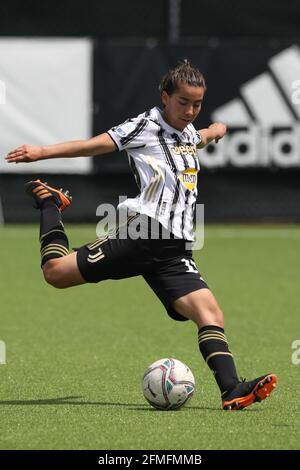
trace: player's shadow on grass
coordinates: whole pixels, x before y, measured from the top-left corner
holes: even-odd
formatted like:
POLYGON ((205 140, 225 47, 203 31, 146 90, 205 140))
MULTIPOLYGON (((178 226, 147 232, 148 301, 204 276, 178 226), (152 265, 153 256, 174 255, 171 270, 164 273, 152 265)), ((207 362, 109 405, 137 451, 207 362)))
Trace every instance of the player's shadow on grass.
MULTIPOLYGON (((145 404, 135 403, 104 402, 100 401, 77 401, 85 397, 81 396, 69 396, 71 397, 48 398, 41 400, 0 400, 0 405, 32 406, 37 405, 37 406, 44 405, 70 405, 85 406, 89 405, 108 406, 114 407, 115 406, 121 406, 129 409, 133 411, 160 412, 162 410, 157 410, 151 407, 146 403, 145 404)), ((216 407, 198 406, 190 406, 183 409, 187 411, 200 410, 220 410, 216 407)))
POLYGON ((89 401, 76 401, 85 397, 81 396, 68 396, 66 397, 51 398, 43 399, 21 400, 0 400, 0 405, 92 405, 113 406, 111 405, 118 406, 141 406, 143 405, 138 405, 127 403, 120 403, 89 401))
POLYGON ((82 396, 69 396, 63 397, 42 399, 22 400, 0 400, 0 405, 15 405, 19 406, 30 405, 28 406, 37 405, 77 405, 81 406, 88 405, 111 406, 133 407, 137 407, 137 409, 149 408, 149 405, 145 404, 124 403, 114 402, 87 401, 76 401, 85 398, 82 396))
MULTIPOLYGON (((146 403, 142 404, 111 402, 89 401, 77 401, 85 397, 81 396, 68 396, 66 397, 61 397, 49 399, 16 400, 0 400, 0 406, 3 405, 30 406, 37 405, 75 405, 79 406, 96 405, 104 407, 106 406, 117 407, 126 407, 133 411, 157 412, 161 412, 163 410, 158 410, 151 407, 146 403)), ((183 407, 186 412, 191 411, 199 410, 203 411, 207 410, 214 411, 220 411, 220 407, 194 406, 183 407)), ((243 410, 243 412, 259 412, 264 410, 254 408, 250 408, 252 409, 243 410)), ((176 412, 181 410, 172 410, 176 412)))
MULTIPOLYGON (((32 406, 37 405, 75 405, 79 406, 96 405, 103 407, 107 406, 116 407, 126 407, 132 410, 137 411, 154 411, 152 412, 159 411, 149 407, 147 403, 143 404, 129 403, 112 402, 90 401, 82 401, 83 396, 69 396, 63 397, 42 399, 22 400, 0 400, 0 405, 32 406)), ((210 408, 193 407, 199 409, 208 409, 210 408)))

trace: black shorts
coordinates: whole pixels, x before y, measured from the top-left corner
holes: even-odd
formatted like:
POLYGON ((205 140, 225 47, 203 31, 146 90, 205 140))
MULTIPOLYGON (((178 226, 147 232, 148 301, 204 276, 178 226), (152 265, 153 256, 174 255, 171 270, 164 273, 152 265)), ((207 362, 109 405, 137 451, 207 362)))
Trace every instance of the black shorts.
POLYGON ((141 275, 149 285, 164 305, 170 317, 176 320, 183 321, 188 320, 172 308, 172 303, 179 298, 193 291, 208 287, 198 271, 194 262, 191 249, 187 249, 187 241, 180 239, 147 239, 139 238, 135 240, 129 238, 123 239, 116 236, 108 236, 81 247, 77 251, 77 261, 80 272, 86 282, 93 283, 109 279, 122 279, 141 275))

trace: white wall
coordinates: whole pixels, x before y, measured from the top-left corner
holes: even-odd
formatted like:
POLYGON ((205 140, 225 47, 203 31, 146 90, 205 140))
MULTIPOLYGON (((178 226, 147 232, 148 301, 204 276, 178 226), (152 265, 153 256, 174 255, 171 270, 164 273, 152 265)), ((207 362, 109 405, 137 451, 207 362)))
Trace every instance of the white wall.
POLYGON ((23 144, 46 145, 68 140, 84 139, 91 136, 92 124, 92 41, 88 39, 64 39, 56 38, 52 39, 36 38, 32 39, 22 38, 0 38, 0 173, 24 172, 35 173, 89 173, 91 168, 91 158, 62 159, 48 160, 31 164, 7 164, 4 159, 5 155, 11 150, 23 144))

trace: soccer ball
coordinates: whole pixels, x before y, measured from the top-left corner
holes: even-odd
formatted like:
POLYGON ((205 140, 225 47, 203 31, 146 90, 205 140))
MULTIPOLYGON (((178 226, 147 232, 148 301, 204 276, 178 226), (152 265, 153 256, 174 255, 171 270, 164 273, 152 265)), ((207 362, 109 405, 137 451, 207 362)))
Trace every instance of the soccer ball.
POLYGON ((169 358, 160 359, 149 366, 144 373, 142 385, 144 397, 153 407, 162 410, 173 410, 178 409, 186 403, 193 395, 195 388, 195 382, 194 377, 190 369, 183 363, 177 359, 169 358))

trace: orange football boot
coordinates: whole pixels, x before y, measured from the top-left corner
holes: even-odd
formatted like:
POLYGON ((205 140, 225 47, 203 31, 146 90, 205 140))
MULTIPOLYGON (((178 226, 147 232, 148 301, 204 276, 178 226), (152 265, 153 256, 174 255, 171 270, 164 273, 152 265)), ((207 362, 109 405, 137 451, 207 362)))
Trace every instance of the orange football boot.
POLYGON ((267 374, 251 381, 247 381, 239 382, 232 391, 225 395, 222 400, 222 406, 224 410, 237 410, 242 409, 256 402, 260 402, 267 398, 275 388, 278 380, 276 374, 267 374))
POLYGON ((53 188, 47 184, 38 179, 38 180, 31 181, 25 184, 25 190, 27 194, 34 198, 36 204, 35 207, 40 208, 45 199, 52 198, 57 206, 60 212, 64 210, 71 204, 72 200, 72 196, 70 195, 68 190, 58 189, 53 188))

